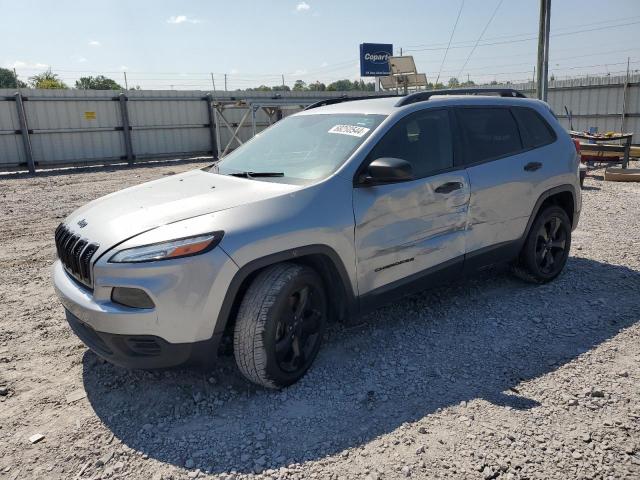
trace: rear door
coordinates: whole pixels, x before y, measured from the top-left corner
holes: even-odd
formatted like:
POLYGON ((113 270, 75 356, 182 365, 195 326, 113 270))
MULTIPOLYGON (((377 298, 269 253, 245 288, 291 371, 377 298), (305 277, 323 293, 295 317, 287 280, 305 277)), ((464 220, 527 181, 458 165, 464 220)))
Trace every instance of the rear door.
POLYGON ((505 106, 457 107, 456 116, 462 138, 464 161, 467 167, 471 188, 466 246, 467 254, 471 256, 476 252, 506 245, 522 236, 539 194, 538 186, 545 177, 545 164, 552 159, 547 158, 532 146, 523 144, 516 118, 510 107, 505 106))
POLYGON ((447 109, 426 109, 409 115, 398 121, 371 151, 364 166, 377 158, 388 157, 401 158, 411 163, 415 179, 411 181, 372 186, 361 186, 354 189, 355 240, 357 260, 358 286, 360 295, 383 291, 420 277, 426 270, 455 265, 464 255, 465 241, 464 234, 470 190, 466 170, 454 167, 451 119, 447 109))

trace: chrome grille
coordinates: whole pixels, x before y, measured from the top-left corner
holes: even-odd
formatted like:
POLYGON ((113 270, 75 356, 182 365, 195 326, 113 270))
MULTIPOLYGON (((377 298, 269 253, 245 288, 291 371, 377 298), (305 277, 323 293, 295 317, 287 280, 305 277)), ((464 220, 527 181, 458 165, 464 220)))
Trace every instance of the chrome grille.
POLYGON ((91 259, 98 249, 98 245, 80 237, 72 232, 64 225, 60 223, 55 232, 55 242, 58 257, 64 266, 66 271, 79 281, 88 287, 92 287, 91 264, 91 259))

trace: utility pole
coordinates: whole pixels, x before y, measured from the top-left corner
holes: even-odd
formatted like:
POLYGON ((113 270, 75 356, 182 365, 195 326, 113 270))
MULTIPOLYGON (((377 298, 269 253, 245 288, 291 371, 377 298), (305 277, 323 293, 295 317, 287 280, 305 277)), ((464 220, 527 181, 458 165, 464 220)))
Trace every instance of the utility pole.
POLYGON ((532 84, 532 88, 535 88, 536 82, 536 66, 534 66, 533 69, 532 84))
POLYGON ((211 79, 213 88, 214 93, 216 89, 215 86, 215 81, 213 73, 209 74, 211 75, 211 79))
POLYGON ((128 84, 126 72, 125 70, 123 73, 124 74, 125 90, 128 90, 128 84))
POLYGON ((282 76, 282 84, 284 90, 285 85, 285 81, 283 73, 282 76))
POLYGON ((627 64, 626 77, 623 89, 622 113, 621 117, 620 128, 620 132, 624 134, 625 126, 625 121, 627 105, 628 101, 628 97, 630 68, 630 57, 628 57, 627 64))
POLYGON ((227 90, 227 75, 225 72, 224 77, 224 87, 226 93, 227 90))
POLYGON ((540 0, 539 34, 538 39, 537 68, 537 81, 536 90, 537 98, 546 101, 548 92, 548 69, 549 47, 550 17, 551 11, 551 0, 540 0))
POLYGON ((18 79, 17 72, 15 68, 15 66, 13 69, 14 77, 16 85, 16 89, 18 86, 18 79))

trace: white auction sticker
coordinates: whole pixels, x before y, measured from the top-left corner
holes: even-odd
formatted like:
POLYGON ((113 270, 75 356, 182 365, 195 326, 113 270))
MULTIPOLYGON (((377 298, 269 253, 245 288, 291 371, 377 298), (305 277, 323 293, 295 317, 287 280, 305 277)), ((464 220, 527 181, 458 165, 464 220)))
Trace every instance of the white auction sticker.
POLYGON ((370 129, 369 128, 353 125, 335 125, 327 132, 348 135, 357 137, 361 137, 365 135, 370 129))

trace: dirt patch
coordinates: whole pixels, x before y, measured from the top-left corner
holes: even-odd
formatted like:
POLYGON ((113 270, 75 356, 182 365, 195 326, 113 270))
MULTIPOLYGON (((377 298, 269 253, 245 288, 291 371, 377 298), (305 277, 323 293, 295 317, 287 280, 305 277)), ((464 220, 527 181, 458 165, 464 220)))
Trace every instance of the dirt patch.
POLYGON ((370 314, 359 327, 332 326, 315 366, 300 383, 280 393, 256 389, 241 378, 230 357, 222 358, 213 371, 181 369, 161 372, 126 371, 99 360, 71 333, 51 285, 50 270, 54 257, 53 232, 62 219, 76 208, 97 197, 141 182, 205 165, 176 163, 132 168, 105 168, 0 178, 0 478, 239 478, 243 477, 308 478, 632 478, 640 477, 640 316, 640 256, 637 244, 640 227, 640 184, 605 183, 597 178, 587 178, 582 216, 566 271, 553 283, 543 286, 524 285, 499 268, 464 282, 411 297, 370 314))

